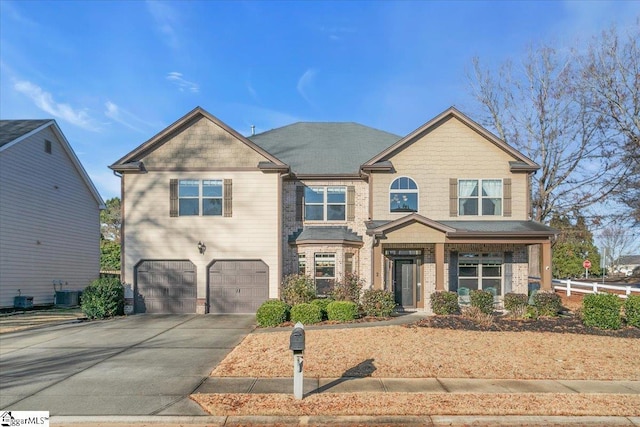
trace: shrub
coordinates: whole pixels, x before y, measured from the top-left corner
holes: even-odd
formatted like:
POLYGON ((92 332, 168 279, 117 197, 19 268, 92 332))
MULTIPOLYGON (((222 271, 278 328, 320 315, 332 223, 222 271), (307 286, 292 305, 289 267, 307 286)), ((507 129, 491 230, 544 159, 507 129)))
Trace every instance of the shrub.
POLYGON ((482 311, 480 307, 476 306, 472 306, 470 307, 466 307, 462 312, 463 316, 470 319, 476 323, 487 327, 492 325, 494 320, 492 314, 488 313, 482 311))
POLYGON ((282 291, 282 300, 290 306, 294 306, 298 304, 311 302, 316 297, 314 284, 312 278, 308 276, 297 274, 285 276, 281 285, 282 291))
POLYGON ((332 299, 336 301, 350 301, 359 304, 361 292, 364 284, 364 280, 360 279, 357 274, 347 273, 341 280, 336 282, 330 294, 332 299))
POLYGON ((621 326, 621 319, 620 310, 622 303, 617 295, 613 294, 602 293, 600 294, 589 294, 584 297, 582 304, 582 308, 583 322, 586 326, 590 326, 605 329, 619 329, 621 326))
POLYGON ((322 318, 326 320, 327 318, 327 307, 333 300, 329 298, 319 298, 311 301, 311 304, 319 306, 321 310, 322 316, 322 318))
POLYGON ((356 303, 349 301, 334 301, 328 304, 327 309, 328 320, 343 321, 351 321, 358 317, 358 306, 356 303))
POLYGON ((443 315, 456 314, 460 312, 460 307, 458 303, 458 297, 457 293, 453 292, 445 291, 437 291, 431 294, 430 303, 432 309, 435 314, 439 315, 443 315))
POLYGON ((376 289, 369 289, 364 291, 362 298, 362 309, 366 316, 383 317, 390 317, 396 306, 395 298, 393 293, 389 291, 376 289))
POLYGON ((295 323, 300 322, 305 325, 317 323, 322 321, 322 315, 321 308, 317 305, 312 304, 308 303, 301 303, 292 307, 290 313, 290 317, 291 321, 295 323))
POLYGON ((640 328, 640 295, 629 295, 624 303, 624 310, 626 321, 628 325, 633 326, 640 328))
POLYGON ((290 308, 285 302, 277 300, 268 300, 259 307, 256 314, 256 321, 259 326, 264 327, 272 327, 280 325, 282 323, 286 322, 289 314, 290 308))
POLYGON ((534 295, 533 301, 539 316, 548 317, 556 317, 560 312, 562 308, 561 300, 560 296, 553 292, 539 292, 534 295))
POLYGON ((82 301, 81 305, 83 313, 90 319, 101 319, 124 314, 124 287, 118 278, 108 277, 95 279, 90 285, 86 287, 82 294, 82 301))
POLYGON ((481 290, 471 290, 470 295, 470 301, 472 307, 476 307, 483 313, 491 315, 493 312, 494 303, 494 299, 493 294, 487 291, 481 290))
POLYGON ((514 312, 518 311, 524 312, 528 303, 528 299, 527 295, 523 294, 513 293, 507 293, 504 297, 504 308, 510 312, 514 312))

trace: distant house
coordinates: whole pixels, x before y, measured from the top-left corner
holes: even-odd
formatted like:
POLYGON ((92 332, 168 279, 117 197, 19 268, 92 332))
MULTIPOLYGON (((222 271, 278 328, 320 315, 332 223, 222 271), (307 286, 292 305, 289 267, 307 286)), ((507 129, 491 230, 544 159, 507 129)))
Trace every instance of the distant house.
POLYGON ((621 273, 627 276, 631 276, 634 273, 635 269, 640 268, 640 255, 626 255, 620 257, 617 263, 617 272, 621 273))
POLYGON ((128 296, 136 312, 251 313, 266 299, 280 297, 279 285, 284 276, 298 272, 312 277, 319 296, 326 295, 336 281, 353 272, 366 282, 365 287, 393 291, 397 303, 406 309, 429 310, 429 298, 434 291, 468 292, 473 289, 485 289, 499 298, 510 292, 528 293, 528 246, 540 245, 542 257, 542 288, 551 290, 551 243, 556 231, 530 219, 530 178, 540 166, 452 107, 404 137, 354 123, 296 123, 246 138, 204 110, 198 107, 111 165, 122 176, 123 236, 122 277, 134 290, 128 296))
POLYGON ((15 295, 32 296, 34 305, 53 304, 56 290, 80 290, 99 276, 100 240, 99 213, 104 207, 104 202, 57 124, 54 120, 0 120, 0 307, 13 307, 15 295))

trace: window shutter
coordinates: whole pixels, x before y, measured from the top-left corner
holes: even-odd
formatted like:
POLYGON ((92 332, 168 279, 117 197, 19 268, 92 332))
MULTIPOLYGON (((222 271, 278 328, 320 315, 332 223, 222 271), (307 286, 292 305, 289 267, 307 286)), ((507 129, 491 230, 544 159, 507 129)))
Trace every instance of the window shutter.
POLYGON ((458 288, 458 252, 451 251, 449 255, 449 283, 448 290, 452 292, 457 292, 458 288))
POLYGON ((178 185, 178 179, 170 179, 170 217, 179 217, 178 185))
POLYGON ((504 282, 504 294, 502 295, 512 292, 512 285, 513 269, 512 265, 513 261, 513 252, 505 252, 504 257, 504 269, 505 273, 504 282))
POLYGON ((355 186, 348 186, 347 189, 347 221, 354 221, 355 219, 355 186))
POLYGON ((511 178, 504 178, 503 181, 503 216, 508 217, 512 216, 512 199, 511 195, 512 191, 512 185, 511 178))
POLYGON ((295 220, 298 221, 303 221, 304 203, 304 186, 296 186, 296 199, 295 204, 296 202, 295 220))
POLYGON ((458 180, 455 178, 450 178, 449 191, 450 189, 450 216, 454 217, 458 216, 458 180))
POLYGON ((224 179, 224 196, 223 217, 232 217, 232 179, 224 179))

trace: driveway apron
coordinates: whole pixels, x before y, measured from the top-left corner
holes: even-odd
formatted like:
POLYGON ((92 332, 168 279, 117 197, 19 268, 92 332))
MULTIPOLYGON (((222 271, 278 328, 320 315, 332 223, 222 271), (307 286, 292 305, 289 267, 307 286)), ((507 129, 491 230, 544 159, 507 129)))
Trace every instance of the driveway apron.
POLYGON ((187 397, 208 377, 211 371, 253 328, 255 316, 251 315, 135 315, 116 319, 58 326, 3 335, 0 338, 0 408, 14 410, 38 410, 49 411, 51 415, 205 415, 204 411, 187 397))

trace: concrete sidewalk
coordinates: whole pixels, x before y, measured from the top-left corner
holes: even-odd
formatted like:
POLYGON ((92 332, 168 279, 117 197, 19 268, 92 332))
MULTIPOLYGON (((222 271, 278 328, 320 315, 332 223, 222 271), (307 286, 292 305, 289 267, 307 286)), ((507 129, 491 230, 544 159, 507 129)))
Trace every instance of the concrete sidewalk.
MULTIPOLYGON (((605 381, 583 380, 535 380, 428 378, 372 378, 343 377, 339 378, 304 378, 304 395, 316 393, 394 392, 401 393, 592 393, 629 394, 640 394, 640 381, 605 381)), ((267 393, 293 393, 293 378, 209 377, 196 389, 195 393, 254 393, 258 394, 267 393)))

